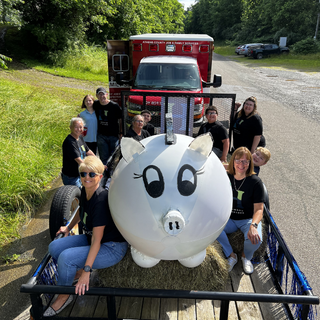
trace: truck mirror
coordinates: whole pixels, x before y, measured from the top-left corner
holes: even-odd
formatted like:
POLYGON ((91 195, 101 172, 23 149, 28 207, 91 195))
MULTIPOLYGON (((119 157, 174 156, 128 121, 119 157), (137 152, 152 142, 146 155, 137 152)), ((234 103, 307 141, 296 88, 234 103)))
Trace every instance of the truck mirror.
POLYGON ((118 72, 116 75, 116 83, 120 85, 124 83, 122 83, 124 76, 123 72, 118 72))
POLYGON ((222 85, 222 79, 221 75, 214 74, 213 85, 214 88, 219 87, 222 85))
POLYGON ((215 74, 213 80, 213 82, 211 83, 206 82, 202 80, 202 83, 203 87, 208 87, 213 86, 214 88, 219 87, 222 85, 222 79, 221 75, 219 75, 215 74))

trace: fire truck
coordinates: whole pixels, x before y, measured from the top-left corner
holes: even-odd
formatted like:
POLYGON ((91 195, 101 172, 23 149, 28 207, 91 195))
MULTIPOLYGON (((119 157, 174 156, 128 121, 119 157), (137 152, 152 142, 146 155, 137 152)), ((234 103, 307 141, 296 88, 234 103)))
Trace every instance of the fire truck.
MULTIPOLYGON (((212 37, 202 34, 144 34, 131 36, 129 41, 108 41, 109 77, 110 99, 121 104, 121 90, 128 90, 132 92, 145 92, 152 93, 171 92, 184 94, 189 93, 209 93, 210 86, 217 87, 221 86, 221 76, 215 74, 211 83, 212 53, 214 49, 214 41, 212 37)), ((158 130, 158 134, 164 130, 161 121, 161 116, 164 112, 163 108, 164 102, 160 96, 147 96, 145 103, 142 96, 132 94, 126 101, 127 114, 126 121, 129 126, 133 116, 140 113, 145 108, 152 112, 152 123, 158 130)), ((193 127, 199 127, 203 122, 204 110, 209 101, 201 97, 192 100, 193 127)), ((179 112, 184 113, 187 105, 180 101, 179 106, 173 113, 179 117, 179 112)), ((170 103, 177 105, 177 101, 170 103)))

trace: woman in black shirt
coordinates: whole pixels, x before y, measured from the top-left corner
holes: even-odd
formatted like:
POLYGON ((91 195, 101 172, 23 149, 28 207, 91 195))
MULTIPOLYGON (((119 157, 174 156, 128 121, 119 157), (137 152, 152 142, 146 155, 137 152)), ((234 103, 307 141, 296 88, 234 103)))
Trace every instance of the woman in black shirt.
POLYGON ((238 261, 237 256, 233 251, 228 239, 227 234, 232 233, 240 229, 244 235, 244 251, 241 258, 245 273, 250 274, 253 272, 253 266, 251 260, 254 253, 259 247, 262 241, 261 220, 263 216, 264 191, 263 184, 259 177, 254 173, 254 167, 251 153, 246 147, 239 147, 233 154, 229 163, 228 174, 233 192, 233 205, 230 218, 221 234, 217 239, 222 246, 223 251, 229 262, 229 272, 238 261))
MULTIPOLYGON (((74 218, 68 226, 62 226, 56 234, 64 233, 64 237, 51 242, 49 246, 49 251, 52 257, 57 260, 58 266, 58 281, 57 285, 66 286, 71 286, 74 280, 78 277, 78 281, 75 288, 75 294, 83 295, 89 288, 89 282, 92 269, 100 269, 112 266, 119 262, 124 256, 127 250, 127 243, 122 236, 116 227, 112 219, 108 203, 108 192, 99 185, 105 167, 99 158, 93 156, 85 158, 79 167, 80 176, 83 187, 81 191, 80 208, 74 218), (84 234, 72 236, 67 236, 72 228, 81 221, 82 222, 84 234)), ((54 302, 47 309, 44 313, 44 317, 54 316, 63 310, 73 299, 72 295, 60 294, 54 302)))

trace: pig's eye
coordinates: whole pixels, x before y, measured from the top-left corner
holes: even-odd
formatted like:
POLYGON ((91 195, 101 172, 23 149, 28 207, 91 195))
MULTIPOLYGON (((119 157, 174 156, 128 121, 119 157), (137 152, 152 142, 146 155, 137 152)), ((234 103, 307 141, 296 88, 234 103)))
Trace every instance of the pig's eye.
POLYGON ((144 182, 145 187, 147 192, 151 197, 156 198, 161 196, 164 190, 164 181, 163 176, 159 168, 153 165, 147 166, 144 170, 142 175, 139 175, 135 174, 137 177, 134 178, 138 178, 142 177, 144 182))
POLYGON ((197 174, 201 174, 203 172, 198 171, 198 172, 191 166, 187 164, 181 167, 178 173, 177 182, 178 191, 179 191, 182 196, 189 196, 194 193, 195 190, 197 186, 197 174))

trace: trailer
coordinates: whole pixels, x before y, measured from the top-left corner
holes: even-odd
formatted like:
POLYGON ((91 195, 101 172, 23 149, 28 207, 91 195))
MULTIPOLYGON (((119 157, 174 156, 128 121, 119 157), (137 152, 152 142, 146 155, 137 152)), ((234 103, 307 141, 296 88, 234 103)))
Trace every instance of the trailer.
MULTIPOLYGON (((255 272, 251 275, 245 275, 238 264, 230 273, 229 280, 222 291, 199 291, 195 288, 189 291, 183 290, 166 290, 155 288, 148 289, 103 287, 97 286, 93 279, 91 286, 84 296, 76 297, 73 302, 56 317, 62 319, 180 319, 265 319, 291 319, 312 320, 317 318, 317 306, 319 302, 319 297, 313 295, 312 289, 289 249, 271 214, 268 196, 264 206, 264 219, 267 232, 265 253, 254 261, 255 272)), ((30 315, 34 319, 43 319, 42 314, 55 294, 74 294, 74 287, 56 286, 58 276, 56 263, 47 253, 28 282, 21 286, 20 292, 30 294, 32 306, 30 315)), ((176 118, 181 120, 178 130, 183 126, 186 135, 195 128, 190 126, 190 109, 195 98, 206 98, 219 109, 219 119, 229 131, 230 137, 232 130, 233 112, 235 104, 236 94, 174 93, 158 93, 163 101, 164 112, 175 110, 175 105, 186 104, 186 113, 176 118)), ((50 233, 54 236, 56 228, 62 225, 66 225, 78 209, 79 189, 73 186, 63 186, 57 193, 53 199, 50 216, 50 233)), ((130 91, 123 91, 121 100, 124 119, 126 115, 126 101, 134 94, 130 91)), ((148 96, 156 93, 140 92, 133 93, 143 97, 144 108, 148 109, 146 102, 148 96)))

